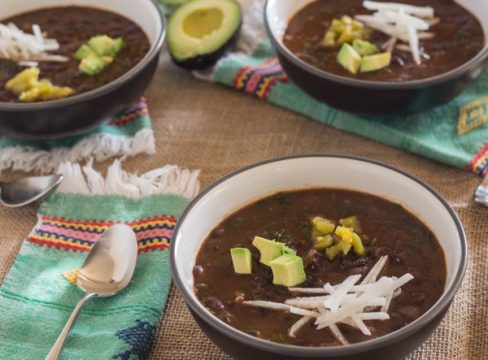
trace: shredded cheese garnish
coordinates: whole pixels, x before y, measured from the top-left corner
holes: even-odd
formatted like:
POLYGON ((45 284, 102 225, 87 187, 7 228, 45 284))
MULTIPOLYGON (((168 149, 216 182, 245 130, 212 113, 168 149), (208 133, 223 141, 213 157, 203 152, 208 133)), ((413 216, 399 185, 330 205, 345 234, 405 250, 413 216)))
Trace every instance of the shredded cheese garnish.
POLYGON ((361 275, 353 275, 348 277, 341 283, 333 286, 329 283, 319 288, 301 288, 297 287, 289 288, 290 292, 315 295, 317 296, 299 297, 288 299, 283 303, 259 300, 241 302, 245 305, 281 311, 285 311, 302 316, 299 320, 292 325, 288 332, 289 337, 296 337, 297 332, 310 321, 314 319, 314 324, 318 330, 328 328, 337 340, 343 344, 349 343, 337 325, 341 323, 346 324, 357 329, 367 336, 372 336, 371 331, 364 322, 373 320, 382 321, 390 319, 388 312, 392 299, 401 294, 401 287, 413 279, 412 275, 408 273, 398 278, 384 276, 378 279, 388 260, 388 256, 382 256, 360 283, 361 275))
POLYGON ((64 62, 68 60, 65 56, 47 53, 53 51, 58 50, 60 46, 57 40, 45 38, 41 28, 36 23, 32 27, 32 34, 26 33, 21 30, 13 23, 5 24, 0 23, 0 58, 11 60, 18 63, 19 65, 32 67, 37 65, 39 61, 64 62))
POLYGON ((355 18, 371 28, 384 33, 392 37, 383 46, 388 52, 392 52, 396 48, 402 44, 395 46, 398 40, 408 44, 408 50, 412 55, 414 62, 420 66, 422 57, 428 60, 429 56, 423 52, 420 46, 420 40, 433 38, 434 34, 427 31, 440 22, 439 18, 434 17, 434 9, 431 7, 421 7, 398 3, 387 3, 371 1, 364 1, 363 6, 369 10, 376 11, 371 15, 357 15, 355 18))

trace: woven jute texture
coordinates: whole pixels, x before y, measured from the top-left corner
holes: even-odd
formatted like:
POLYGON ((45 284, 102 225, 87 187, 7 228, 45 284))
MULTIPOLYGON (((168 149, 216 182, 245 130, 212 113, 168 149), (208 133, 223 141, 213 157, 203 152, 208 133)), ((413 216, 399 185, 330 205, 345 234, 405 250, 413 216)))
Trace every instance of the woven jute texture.
MULTIPOLYGON (((358 155, 386 162, 411 173, 426 181, 445 196, 461 217, 469 240, 469 266, 462 286, 442 324, 427 343, 407 359, 414 360, 475 360, 488 358, 488 252, 488 209, 475 204, 472 199, 473 192, 479 181, 477 177, 462 170, 452 168, 352 135, 327 127, 303 117, 272 106, 229 89, 195 80, 191 75, 176 68, 164 57, 147 95, 157 140, 157 155, 131 158, 124 162, 127 170, 142 172, 166 164, 174 164, 202 170, 201 182, 204 187, 231 171, 254 162, 279 156, 309 153, 341 153, 358 155)), ((200 332, 177 291, 173 288, 149 359, 191 359, 208 360, 229 359, 200 332)), ((0 207, 0 282, 6 275, 24 238, 35 223, 35 206, 10 211, 0 207)), ((5 173, 0 178, 4 180, 21 175, 5 173)), ((103 170, 106 163, 97 166, 103 170)))

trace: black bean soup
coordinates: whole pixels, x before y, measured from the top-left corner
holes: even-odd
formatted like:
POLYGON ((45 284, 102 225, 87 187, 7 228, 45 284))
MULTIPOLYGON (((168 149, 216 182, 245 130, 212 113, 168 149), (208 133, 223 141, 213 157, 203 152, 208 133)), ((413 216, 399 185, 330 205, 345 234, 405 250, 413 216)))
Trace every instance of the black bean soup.
MULTIPOLYGON (((356 78, 369 81, 398 82, 428 78, 447 72, 460 66, 467 62, 479 53, 485 45, 485 37, 481 24, 475 16, 452 0, 402 0, 401 3, 410 4, 418 6, 429 6, 434 8, 435 16, 439 18, 440 22, 429 30, 434 33, 434 38, 421 40, 421 46, 431 59, 424 59, 420 65, 415 64, 409 52, 395 50, 392 55, 392 62, 390 66, 380 71, 367 73, 353 74, 343 68, 337 61, 337 48, 324 47, 321 43, 328 28, 334 18, 340 18, 344 15, 352 16, 372 13, 363 7, 363 0, 317 0, 307 5, 291 18, 283 40, 286 47, 304 61, 324 71, 343 76, 356 78)), ((390 37, 375 30, 370 41, 379 45, 385 43, 390 37)))
POLYGON ((212 313, 235 328, 258 337, 281 343, 308 346, 325 346, 340 345, 327 329, 317 330, 312 321, 300 330, 296 338, 289 337, 287 331, 301 317, 287 312, 244 306, 242 300, 263 300, 282 302, 294 296, 285 286, 272 285, 272 275, 269 268, 259 262, 259 252, 250 244, 255 235, 286 243, 291 248, 303 259, 307 280, 299 287, 319 287, 328 282, 336 284, 353 274, 366 275, 382 255, 389 255, 389 260, 381 275, 399 277, 408 272, 415 276, 413 280, 402 287, 402 294, 393 300, 389 312, 391 320, 370 322, 368 326, 373 336, 366 336, 356 329, 344 324, 338 326, 350 343, 360 342, 387 334, 408 324, 426 312, 442 295, 446 279, 446 265, 443 251, 433 233, 416 217, 399 205, 375 196, 358 192, 334 189, 312 189, 302 191, 282 192, 258 201, 232 214, 212 231, 199 250, 194 269, 194 289, 198 298, 212 313), (356 216, 361 225, 367 256, 359 257, 352 253, 337 258, 331 261, 320 252, 312 250, 311 229, 311 217, 322 216, 335 220, 352 215, 356 216), (252 275, 242 275, 234 272, 229 250, 235 247, 246 247, 252 251, 252 275))
MULTIPOLYGON (((28 33, 32 33, 32 25, 37 23, 48 38, 56 39, 60 44, 60 49, 53 53, 66 56, 69 60, 61 63, 55 62, 39 62, 40 78, 46 78, 56 85, 72 87, 74 91, 73 95, 83 93, 100 87, 116 79, 126 73, 140 61, 149 50, 150 46, 149 40, 143 30, 136 24, 123 16, 103 10, 87 7, 67 6, 49 8, 28 12, 1 21, 5 24, 12 22, 22 30, 28 33), (97 75, 91 76, 83 73, 78 69, 79 61, 73 57, 78 48, 92 37, 97 35, 107 35, 113 38, 122 37, 125 43, 124 47, 109 66, 97 75)), ((0 60, 0 102, 17 102, 19 97, 5 88, 6 82, 25 68, 7 60, 0 60)))

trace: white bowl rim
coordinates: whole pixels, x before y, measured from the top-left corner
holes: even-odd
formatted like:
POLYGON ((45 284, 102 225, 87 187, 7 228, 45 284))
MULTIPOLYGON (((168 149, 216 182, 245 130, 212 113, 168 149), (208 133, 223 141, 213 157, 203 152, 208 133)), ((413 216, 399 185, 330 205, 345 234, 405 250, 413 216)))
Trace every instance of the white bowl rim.
MULTIPOLYGON (((161 31, 149 50, 141 61, 121 76, 106 84, 90 91, 65 98, 54 100, 30 103, 22 103, 0 102, 0 108, 3 110, 24 112, 25 111, 31 111, 49 109, 66 106, 87 101, 104 95, 118 88, 138 75, 159 53, 164 41, 166 32, 166 21, 160 8, 155 0, 145 0, 152 4, 155 11, 159 14, 158 18, 161 31)), ((94 8, 103 10, 103 2, 94 8)), ((126 18, 131 19, 129 14, 123 14, 126 18)))
POLYGON ((269 159, 246 166, 228 174, 218 180, 208 187, 190 202, 179 219, 173 234, 170 246, 170 264, 173 279, 188 308, 207 324, 220 333, 248 346, 269 352, 300 357, 339 356, 357 354, 397 343, 403 339, 412 335, 443 314, 448 308, 459 288, 463 280, 467 265, 467 239, 461 222, 455 211, 443 197, 436 190, 419 178, 393 166, 379 161, 357 156, 342 154, 303 154, 269 159), (185 219, 195 205, 212 190, 229 179, 249 170, 266 164, 301 158, 310 158, 312 157, 333 158, 355 160, 380 166, 398 173, 416 182, 432 194, 447 210, 458 231, 458 236, 461 243, 461 253, 459 265, 455 271, 450 287, 446 288, 440 299, 425 313, 419 318, 400 329, 388 334, 374 339, 352 344, 326 347, 309 347, 283 344, 261 339, 245 333, 223 322, 198 303, 184 284, 177 269, 176 261, 175 244, 179 230, 183 226, 185 219))
POLYGON ((272 0, 266 0, 264 8, 264 16, 265 28, 273 46, 279 53, 301 69, 321 78, 341 84, 363 88, 395 90, 414 89, 423 88, 429 86, 442 84, 456 78, 465 73, 475 66, 485 61, 488 57, 488 36, 485 32, 485 45, 478 54, 460 66, 449 71, 428 78, 398 82, 384 81, 375 81, 350 78, 325 71, 307 63, 294 54, 284 45, 278 40, 273 32, 269 23, 268 13, 268 9, 272 0))

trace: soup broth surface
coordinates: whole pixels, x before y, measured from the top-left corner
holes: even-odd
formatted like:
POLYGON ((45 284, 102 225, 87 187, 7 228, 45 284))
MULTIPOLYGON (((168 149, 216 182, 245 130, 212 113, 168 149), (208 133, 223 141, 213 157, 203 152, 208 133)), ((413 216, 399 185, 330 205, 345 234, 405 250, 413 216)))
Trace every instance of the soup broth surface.
MULTIPOLYGON (((375 72, 352 74, 341 66, 337 61, 338 47, 330 48, 324 47, 321 43, 325 34, 334 18, 339 19, 344 15, 352 16, 373 13, 363 7, 363 0, 318 0, 307 5, 291 18, 283 39, 285 46, 301 59, 309 64, 327 72, 342 76, 355 78, 368 81, 397 82, 416 80, 427 78, 442 74, 461 66, 479 53, 485 45, 485 37, 481 24, 475 16, 452 0, 403 0, 398 2, 420 6, 430 6, 434 8, 436 17, 440 18, 440 23, 432 27, 428 30, 434 33, 434 38, 426 40, 421 40, 421 46, 430 59, 423 59, 420 65, 415 64, 409 51, 393 50, 391 66, 375 72)), ((381 46, 390 38, 386 35, 375 30, 369 41, 381 46)))
POLYGON ((313 189, 279 193, 256 202, 232 214, 214 229, 202 245, 197 256, 194 269, 194 286, 197 297, 214 314, 235 328, 258 337, 281 343, 309 346, 325 346, 340 345, 328 329, 317 330, 311 321, 299 331, 296 338, 288 337, 288 329, 301 317, 287 312, 251 307, 242 304, 242 300, 265 300, 279 302, 301 295, 289 291, 287 287, 273 285, 271 269, 259 262, 259 251, 250 244, 256 235, 283 242, 297 251, 304 261, 307 280, 299 287, 320 287, 329 281, 333 286, 354 274, 366 275, 382 255, 389 255, 389 261, 380 276, 401 276, 408 272, 416 278, 402 287, 402 294, 393 300, 389 312, 391 319, 386 321, 367 321, 373 336, 366 336, 348 325, 340 324, 340 328, 349 342, 359 342, 387 334, 408 324, 426 312, 440 297, 443 292, 446 278, 446 265, 443 251, 433 233, 417 218, 401 206, 378 197, 358 192, 335 189, 313 189), (352 215, 356 216, 360 223, 367 251, 367 256, 358 257, 351 252, 346 256, 339 256, 332 262, 324 256, 310 256, 310 251, 313 247, 311 217, 322 216, 335 221, 352 215), (234 272, 230 252, 233 247, 245 247, 252 251, 252 275, 241 275, 234 272))
MULTIPOLYGON (((73 95, 83 93, 100 87, 116 79, 126 73, 140 61, 149 50, 150 46, 149 40, 143 30, 132 21, 120 15, 103 10, 87 7, 67 6, 41 9, 25 13, 2 20, 4 24, 13 23, 22 30, 28 33, 32 33, 32 24, 38 24, 45 33, 45 37, 55 39, 60 43, 60 49, 50 53, 62 55, 68 58, 68 62, 39 62, 40 78, 50 80, 54 85, 71 87, 74 91, 73 95), (92 76, 85 74, 78 69, 80 61, 73 57, 78 48, 92 37, 97 35, 107 35, 113 38, 122 37, 125 43, 124 48, 118 53, 113 62, 97 75, 92 76)), ((0 59, 0 102, 18 102, 18 96, 5 88, 7 81, 26 68, 17 65, 12 61, 0 59)))

